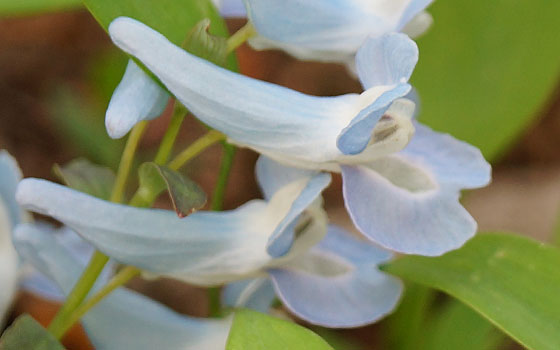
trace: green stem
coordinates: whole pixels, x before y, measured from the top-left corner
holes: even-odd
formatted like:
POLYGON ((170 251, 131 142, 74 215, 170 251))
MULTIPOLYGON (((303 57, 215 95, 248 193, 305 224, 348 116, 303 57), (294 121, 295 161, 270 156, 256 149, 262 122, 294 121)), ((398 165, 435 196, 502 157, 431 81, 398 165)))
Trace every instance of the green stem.
POLYGON ((223 153, 222 160, 217 182, 214 191, 212 199, 211 209, 214 211, 221 211, 223 207, 223 203, 228 180, 236 150, 234 146, 224 141, 223 148, 223 153))
POLYGON ((133 278, 141 273, 141 270, 133 266, 125 267, 118 273, 101 289, 85 302, 78 307, 69 315, 68 320, 65 324, 62 330, 63 333, 67 331, 72 325, 78 322, 83 316, 103 299, 112 292, 129 281, 133 278))
POLYGON ((190 160, 198 155, 207 148, 219 141, 225 140, 225 136, 221 133, 214 130, 210 130, 203 136, 198 139, 188 147, 176 156, 173 160, 168 163, 168 167, 173 170, 177 170, 179 169, 190 160))
POLYGON ((99 275, 108 261, 110 259, 100 252, 96 251, 92 257, 88 265, 75 285, 65 302, 48 327, 48 331, 58 339, 60 339, 68 328, 68 319, 72 313, 83 301, 93 286, 99 275))
POLYGON ((230 37, 227 41, 227 50, 226 48, 228 54, 232 52, 240 46, 250 38, 257 34, 256 30, 250 21, 230 37))
POLYGON ((182 123, 183 122, 188 111, 177 99, 176 99, 173 111, 171 120, 168 128, 161 142, 156 156, 154 162, 159 165, 164 165, 168 160, 182 123))
POLYGON ((133 128, 129 136, 122 155, 117 175, 110 200, 116 203, 121 203, 123 198, 127 180, 133 163, 134 156, 138 146, 141 137, 144 132, 147 125, 147 121, 142 121, 133 128))

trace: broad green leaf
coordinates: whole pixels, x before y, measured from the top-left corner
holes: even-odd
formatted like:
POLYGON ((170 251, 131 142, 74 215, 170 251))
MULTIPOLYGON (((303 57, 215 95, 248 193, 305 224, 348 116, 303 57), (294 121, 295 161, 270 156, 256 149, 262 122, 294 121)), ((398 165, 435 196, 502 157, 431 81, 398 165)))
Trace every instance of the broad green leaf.
POLYGON ((244 309, 236 311, 225 350, 287 350, 332 350, 332 348, 322 339, 318 335, 307 329, 294 323, 276 318, 253 311, 244 309))
POLYGON ((0 340, 0 350, 64 350, 64 347, 57 341, 55 337, 51 334, 29 315, 23 315, 18 318, 5 332, 0 340))
POLYGON ((428 11, 434 16, 434 25, 426 35, 419 40, 420 60, 412 79, 420 94, 422 109, 420 120, 439 130, 447 132, 480 148, 486 157, 494 161, 506 149, 538 113, 549 98, 560 77, 560 41, 558 37, 558 19, 560 15, 560 2, 548 0, 444 0, 435 2, 428 11))
POLYGON ((436 310, 436 314, 431 319, 426 322, 422 335, 422 345, 415 348, 419 350, 438 350, 442 349, 465 350, 492 350, 499 349, 504 340, 504 336, 498 332, 492 324, 467 306, 452 299, 442 307, 436 310))
POLYGON ((345 335, 341 333, 335 329, 331 329, 319 327, 313 327, 312 329, 315 333, 321 337, 330 345, 335 349, 346 350, 363 350, 364 346, 350 335, 345 335))
POLYGON ((160 192, 167 189, 174 208, 179 217, 184 217, 201 208, 205 205, 207 198, 206 194, 198 184, 178 172, 152 162, 142 163, 139 169, 139 179, 140 183, 139 192, 141 196, 146 196, 145 200, 152 203, 160 192))
POLYGON ((513 338, 530 349, 540 350, 551 349, 560 349, 560 257, 560 250, 553 247, 521 236, 501 234, 479 234, 460 249, 438 257, 405 256, 384 266, 384 270, 401 278, 441 290, 462 301, 477 311, 513 338))
POLYGON ((388 317, 385 323, 388 331, 386 332, 389 343, 389 348, 393 350, 418 350, 418 345, 423 337, 423 333, 427 317, 436 295, 436 291, 417 284, 408 283, 403 296, 396 311, 388 317))
POLYGON ((227 53, 227 39, 213 35, 209 33, 210 24, 210 20, 206 18, 202 20, 190 31, 185 40, 183 46, 184 49, 191 53, 221 66, 226 65, 227 53))
POLYGON ((3 17, 14 16, 27 15, 45 12, 57 11, 78 8, 82 6, 82 0, 0 0, 0 16, 3 17))
POLYGON ((92 163, 85 159, 76 159, 63 166, 56 164, 53 168, 53 170, 58 177, 69 187, 74 189, 91 195, 95 197, 107 200, 110 198, 115 179, 115 175, 111 169, 99 166, 92 163))
MULTIPOLYGON (((150 0, 83 0, 86 6, 103 28, 107 29, 111 22, 117 17, 126 16, 136 19, 151 27, 164 35, 171 41, 177 45, 181 45, 189 32, 197 23, 206 18, 211 22, 209 33, 221 37, 227 37, 229 34, 225 23, 216 10, 211 0, 160 0, 156 1, 150 0)), ((234 55, 230 55, 228 59, 228 66, 234 70, 237 66, 234 55)))

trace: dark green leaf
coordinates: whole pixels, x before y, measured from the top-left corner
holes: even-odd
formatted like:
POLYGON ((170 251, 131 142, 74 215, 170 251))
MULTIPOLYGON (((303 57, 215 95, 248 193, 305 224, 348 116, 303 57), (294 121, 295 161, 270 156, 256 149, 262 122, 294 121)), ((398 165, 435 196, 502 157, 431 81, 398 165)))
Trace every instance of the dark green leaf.
POLYGON ((333 350, 321 337, 309 330, 294 323, 279 319, 250 310, 238 310, 235 314, 232 326, 226 346, 226 350, 303 350, 333 350))
POLYGON ((0 16, 5 17, 5 16, 26 15, 45 12, 57 11, 78 8, 82 6, 82 0, 4 0, 0 0, 0 16))
POLYGON ((435 1, 430 10, 434 18, 434 24, 427 35, 419 40, 420 60, 413 76, 413 83, 420 93, 422 104, 421 120, 436 129, 450 133, 481 148, 485 156, 493 159, 502 154, 538 113, 553 91, 560 75, 560 41, 558 37, 558 19, 560 15, 560 2, 548 0, 475 0, 471 1, 457 0, 435 1))
POLYGON ((55 174, 69 187, 96 197, 107 200, 110 198, 115 179, 115 175, 112 170, 94 164, 85 159, 76 159, 61 167, 58 164, 53 167, 55 174))
MULTIPOLYGON (((116 17, 125 16, 137 19, 166 36, 169 40, 178 45, 182 44, 190 30, 202 20, 208 18, 212 24, 208 31, 212 34, 221 37, 227 37, 229 34, 225 23, 210 0, 160 0, 156 1, 150 0, 84 0, 85 5, 105 30, 116 17)), ((234 55, 230 55, 228 62, 229 69, 236 69, 237 65, 234 55)))
POLYGON ((435 258, 415 256, 405 256, 384 266, 385 271, 408 280, 442 290, 462 301, 480 313, 505 332, 530 349, 560 349, 560 268, 560 249, 519 236, 502 234, 479 234, 460 249, 435 258))
POLYGON ((203 19, 190 31, 185 40, 183 46, 187 51, 191 53, 221 66, 225 65, 227 57, 227 39, 213 35, 208 32, 210 25, 210 19, 203 19))
POLYGON ((184 217, 203 207, 207 200, 207 196, 200 186, 185 176, 164 166, 158 165, 152 162, 148 162, 141 165, 139 172, 140 187, 139 192, 144 193, 148 196, 150 201, 153 201, 160 192, 167 189, 176 212, 179 217, 184 217))
POLYGON ((0 350, 64 350, 64 347, 57 341, 55 337, 51 334, 29 315, 23 315, 18 318, 5 332, 0 340, 0 350))

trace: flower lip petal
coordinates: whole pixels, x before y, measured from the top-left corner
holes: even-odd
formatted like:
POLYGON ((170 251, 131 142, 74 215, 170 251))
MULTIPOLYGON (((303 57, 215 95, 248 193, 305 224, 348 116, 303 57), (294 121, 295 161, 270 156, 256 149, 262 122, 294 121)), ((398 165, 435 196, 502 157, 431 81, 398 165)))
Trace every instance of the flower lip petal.
POLYGON ((107 131, 110 137, 115 139, 123 137, 127 133, 141 120, 150 120, 159 116, 164 110, 170 95, 163 89, 136 64, 133 60, 129 60, 124 76, 114 92, 106 112, 105 122, 107 131))
POLYGON ((226 286, 223 291, 222 298, 224 304, 231 307, 240 308, 240 307, 253 309, 263 313, 268 313, 276 297, 275 291, 271 280, 267 277, 253 279, 240 281, 231 283, 226 286))
POLYGON ((342 153, 346 155, 355 155, 361 153, 367 146, 371 138, 372 131, 377 123, 389 108, 393 101, 408 94, 411 88, 410 84, 402 83, 380 95, 375 101, 365 108, 360 111, 356 117, 354 117, 348 126, 342 130, 337 139, 337 146, 342 153))
POLYGON ((331 254, 332 264, 336 264, 336 260, 341 260, 346 264, 350 264, 352 268, 343 267, 333 274, 321 272, 327 264, 310 265, 302 269, 298 268, 298 261, 283 267, 269 270, 277 294, 288 309, 299 317, 311 323, 327 327, 342 328, 357 327, 371 323, 381 318, 394 309, 402 292, 402 283, 397 279, 377 270, 376 265, 391 258, 391 254, 366 242, 353 237, 339 228, 331 226, 325 238, 309 254, 321 254, 326 258, 331 254))
POLYGON ((5 150, 0 150, 0 199, 5 203, 11 225, 13 227, 22 221, 24 213, 15 199, 15 195, 17 184, 22 179, 22 174, 16 160, 5 150))
POLYGON ((418 61, 419 53, 416 43, 406 35, 401 33, 389 33, 379 37, 369 37, 360 48, 356 55, 356 68, 361 82, 365 90, 375 86, 400 84, 408 82, 418 61))

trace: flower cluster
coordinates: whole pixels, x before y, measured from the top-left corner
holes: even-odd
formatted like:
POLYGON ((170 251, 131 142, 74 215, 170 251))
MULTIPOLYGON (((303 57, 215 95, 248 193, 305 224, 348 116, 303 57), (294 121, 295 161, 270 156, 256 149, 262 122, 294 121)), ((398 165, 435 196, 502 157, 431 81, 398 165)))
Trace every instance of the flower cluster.
MULTIPOLYGON (((378 265, 391 259, 393 252, 434 256, 458 248, 476 233, 476 223, 458 201, 462 190, 485 186, 490 180, 490 167, 476 148, 426 127, 415 119, 415 106, 409 81, 419 57, 417 45, 407 35, 420 35, 432 22, 425 10, 432 0, 285 0, 244 0, 246 15, 259 34, 248 41, 255 49, 280 48, 299 58, 346 63, 354 70, 364 89, 363 93, 329 97, 313 96, 231 72, 183 50, 152 29, 132 18, 116 18, 108 29, 114 44, 141 63, 165 86, 165 90, 131 60, 106 112, 106 126, 110 137, 122 137, 140 121, 159 117, 171 94, 202 122, 227 136, 229 142, 261 153, 255 171, 264 199, 251 201, 234 210, 219 212, 198 211, 182 219, 170 210, 139 208, 110 202, 45 180, 24 178, 15 189, 19 178, 2 166, 0 176, 11 178, 0 183, 5 204, 0 211, 3 222, 0 249, 11 249, 8 233, 22 214, 14 199, 27 210, 53 217, 118 263, 139 267, 146 276, 166 276, 201 286, 225 286, 223 301, 233 307, 250 307, 267 313, 277 296, 291 313, 313 324, 329 327, 355 327, 377 321, 396 307, 402 291, 401 281, 378 270, 378 265), (330 184, 331 172, 342 174, 344 203, 351 219, 363 238, 330 224, 322 205, 321 192, 330 184)), ((232 319, 202 320, 180 316, 142 296, 119 289, 83 318, 93 342, 100 348, 123 349, 223 349, 232 319)), ((21 256, 56 282, 68 294, 81 271, 80 265, 41 225, 21 224, 14 231, 14 242, 21 256)), ((0 265, 15 271, 15 253, 0 254, 11 261, 0 265)), ((226 1, 224 11, 241 15, 240 6, 226 1)), ((10 295, 15 288, 15 277, 5 284, 10 295)), ((13 162, 0 163, 13 168, 13 162)))

